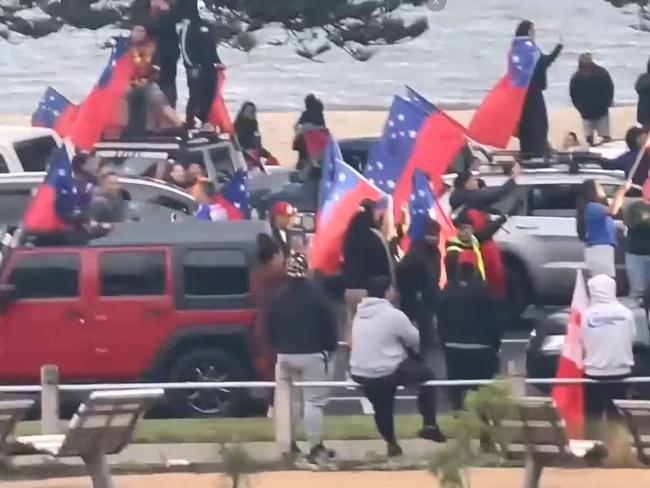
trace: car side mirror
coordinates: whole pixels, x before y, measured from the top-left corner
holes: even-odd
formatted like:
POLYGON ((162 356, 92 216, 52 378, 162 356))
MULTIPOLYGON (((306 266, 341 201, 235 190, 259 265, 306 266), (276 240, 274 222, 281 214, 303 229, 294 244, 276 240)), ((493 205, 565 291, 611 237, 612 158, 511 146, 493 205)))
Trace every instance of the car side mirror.
POLYGON ((0 314, 4 313, 11 305, 16 299, 15 293, 16 289, 15 285, 11 284, 2 284, 0 287, 0 314))

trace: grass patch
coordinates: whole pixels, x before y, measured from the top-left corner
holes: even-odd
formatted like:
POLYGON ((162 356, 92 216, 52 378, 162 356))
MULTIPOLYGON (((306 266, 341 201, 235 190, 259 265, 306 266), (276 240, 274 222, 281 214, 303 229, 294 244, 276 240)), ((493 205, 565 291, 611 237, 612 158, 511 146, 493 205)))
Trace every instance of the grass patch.
MULTIPOLYGON (((230 418, 226 419, 217 418, 213 419, 152 419, 139 422, 135 434, 133 443, 196 443, 255 442, 274 441, 275 431, 273 421, 267 418, 230 418)), ((371 440, 379 438, 372 416, 331 416, 325 418, 325 440, 371 440)), ((398 438, 407 439, 417 437, 417 433, 421 426, 421 417, 417 415, 396 415, 396 429, 398 438)), ((40 434, 40 422, 22 422, 17 429, 17 435, 33 435, 40 434)))

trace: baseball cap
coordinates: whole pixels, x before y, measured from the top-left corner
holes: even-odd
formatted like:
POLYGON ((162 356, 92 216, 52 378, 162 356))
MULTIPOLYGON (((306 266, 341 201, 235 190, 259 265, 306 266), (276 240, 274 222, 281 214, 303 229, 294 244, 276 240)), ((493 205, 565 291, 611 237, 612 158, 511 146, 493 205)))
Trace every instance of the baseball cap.
POLYGON ((287 216, 294 216, 297 212, 296 208, 287 202, 276 202, 272 207, 271 211, 272 215, 276 217, 287 216))

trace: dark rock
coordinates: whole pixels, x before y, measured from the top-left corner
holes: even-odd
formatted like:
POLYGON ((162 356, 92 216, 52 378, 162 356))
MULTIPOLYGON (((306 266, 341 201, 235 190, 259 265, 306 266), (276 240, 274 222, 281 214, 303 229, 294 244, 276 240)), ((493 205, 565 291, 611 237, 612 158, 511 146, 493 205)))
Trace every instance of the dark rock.
POLYGON ((28 9, 19 11, 8 17, 7 24, 10 30, 30 37, 37 38, 43 37, 58 31, 63 25, 63 21, 59 19, 50 17, 44 10, 37 8, 28 9))
POLYGON ((61 7, 60 14, 65 21, 76 27, 90 29, 94 30, 117 22, 121 20, 129 4, 124 0, 101 0, 90 5, 88 0, 60 0, 61 7))
POLYGON ((5 39, 5 40, 9 38, 10 32, 9 27, 3 24, 0 24, 0 38, 5 39))

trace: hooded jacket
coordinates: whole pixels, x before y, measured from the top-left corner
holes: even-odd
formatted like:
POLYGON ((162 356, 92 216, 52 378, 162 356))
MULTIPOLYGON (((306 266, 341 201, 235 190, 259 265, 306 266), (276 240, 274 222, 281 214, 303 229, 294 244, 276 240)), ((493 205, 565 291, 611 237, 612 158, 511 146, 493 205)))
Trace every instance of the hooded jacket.
POLYGON ((598 377, 607 376, 616 376, 629 374, 634 363, 633 346, 636 330, 633 314, 630 310, 618 302, 616 298, 616 283, 614 279, 605 275, 597 275, 589 280, 588 287, 591 299, 591 303, 584 314, 582 324, 582 341, 584 349, 584 365, 586 375, 598 377))
POLYGON ((393 307, 389 301, 385 299, 368 297, 362 300, 357 310, 352 329, 352 345, 350 365, 352 375, 364 378, 380 378, 392 375, 409 355, 409 351, 419 351, 419 332, 411 323, 405 314, 393 307))

